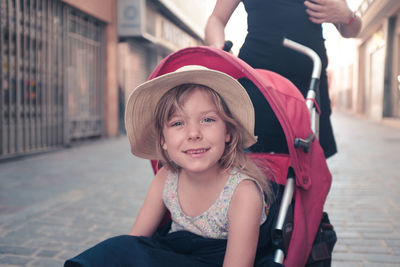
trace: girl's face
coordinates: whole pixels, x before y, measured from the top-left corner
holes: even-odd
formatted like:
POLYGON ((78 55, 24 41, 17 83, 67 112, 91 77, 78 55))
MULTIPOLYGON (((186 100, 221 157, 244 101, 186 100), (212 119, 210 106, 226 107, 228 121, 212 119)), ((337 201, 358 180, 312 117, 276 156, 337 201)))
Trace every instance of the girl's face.
POLYGON ((199 173, 214 169, 218 170, 219 166, 218 162, 222 155, 225 149, 225 143, 230 140, 230 136, 227 132, 225 123, 220 116, 216 106, 208 93, 204 90, 198 89, 194 89, 187 97, 181 109, 174 113, 170 119, 164 124, 163 133, 162 148, 166 150, 171 160, 185 171, 199 173))

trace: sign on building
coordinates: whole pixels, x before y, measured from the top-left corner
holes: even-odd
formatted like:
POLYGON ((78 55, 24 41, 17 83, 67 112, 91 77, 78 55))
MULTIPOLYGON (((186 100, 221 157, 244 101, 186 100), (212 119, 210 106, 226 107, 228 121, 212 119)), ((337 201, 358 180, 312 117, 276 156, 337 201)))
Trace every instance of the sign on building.
POLYGON ((145 12, 146 8, 145 4, 145 0, 118 0, 118 35, 121 37, 127 37, 142 36, 144 32, 145 20, 145 12))

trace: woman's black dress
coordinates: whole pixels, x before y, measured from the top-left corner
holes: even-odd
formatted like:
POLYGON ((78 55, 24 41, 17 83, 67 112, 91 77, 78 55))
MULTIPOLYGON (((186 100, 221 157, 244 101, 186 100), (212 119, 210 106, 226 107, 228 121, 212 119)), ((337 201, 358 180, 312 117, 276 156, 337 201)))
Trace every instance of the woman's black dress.
POLYGON ((328 63, 321 26, 310 21, 305 11, 304 0, 243 0, 244 5, 248 15, 248 34, 238 56, 254 68, 258 68, 270 70, 280 74, 290 80, 302 93, 305 96, 309 87, 312 70, 312 61, 306 56, 282 46, 282 40, 285 37, 309 47, 315 51, 320 57, 322 62, 322 69, 320 81, 320 106, 321 110, 320 123, 320 135, 319 140, 327 158, 337 152, 336 145, 330 120, 331 111, 326 70, 327 63, 328 63))

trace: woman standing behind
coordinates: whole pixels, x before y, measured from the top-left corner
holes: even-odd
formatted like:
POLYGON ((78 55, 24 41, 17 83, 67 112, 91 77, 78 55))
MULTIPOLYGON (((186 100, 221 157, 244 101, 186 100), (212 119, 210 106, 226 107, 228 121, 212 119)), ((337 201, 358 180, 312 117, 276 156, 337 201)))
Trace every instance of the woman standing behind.
MULTIPOLYGON (((353 12, 349 8, 345 0, 314 0, 310 1, 298 0, 242 0, 248 15, 248 32, 244 43, 239 52, 239 57, 253 67, 270 70, 280 74, 292 81, 305 97, 309 86, 312 69, 312 61, 305 56, 282 46, 282 41, 285 37, 302 44, 314 50, 322 60, 322 69, 320 81, 320 106, 321 110, 320 125, 320 135, 319 140, 327 158, 331 156, 337 152, 336 145, 330 120, 331 111, 326 70, 328 62, 322 32, 321 23, 326 22, 334 24, 343 37, 348 38, 357 36, 361 28, 361 19, 353 12)), ((208 20, 205 31, 206 41, 208 45, 219 48, 223 47, 225 40, 224 29, 233 12, 241 1, 237 0, 217 0, 214 10, 208 20)))

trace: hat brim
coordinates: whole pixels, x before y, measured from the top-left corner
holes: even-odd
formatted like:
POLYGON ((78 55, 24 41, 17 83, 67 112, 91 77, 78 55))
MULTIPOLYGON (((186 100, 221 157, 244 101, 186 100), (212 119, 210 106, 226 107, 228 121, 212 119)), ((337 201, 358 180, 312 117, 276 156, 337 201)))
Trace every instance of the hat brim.
POLYGON ((158 147, 157 135, 155 130, 154 119, 154 112, 157 104, 162 96, 171 89, 179 85, 188 83, 195 84, 204 85, 216 91, 224 100, 235 119, 237 119, 247 131, 245 135, 245 147, 247 148, 254 144, 257 140, 254 134, 254 109, 251 101, 246 91, 240 83, 230 76, 222 72, 199 66, 196 68, 177 71, 165 74, 148 81, 140 85, 133 90, 128 99, 125 112, 125 124, 126 130, 131 146, 131 152, 136 156, 148 159, 160 160, 161 158, 158 147))

